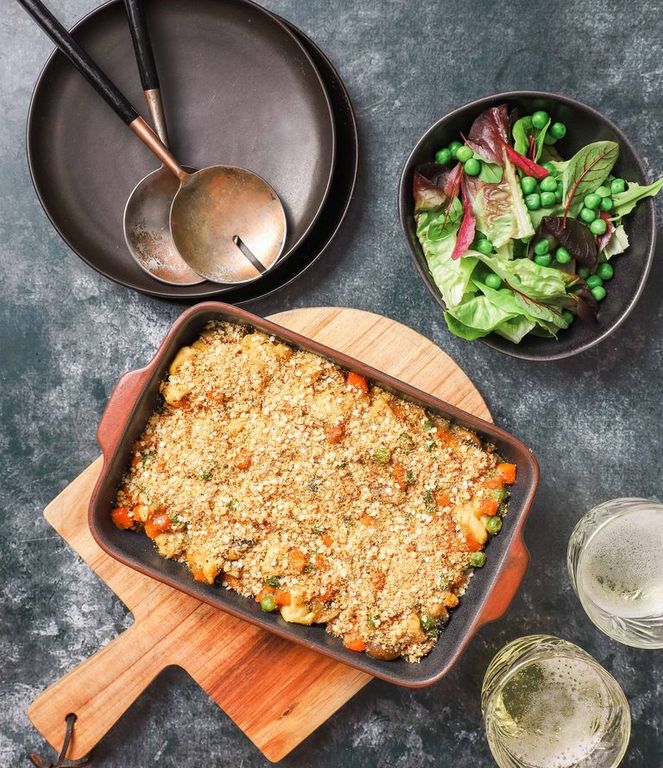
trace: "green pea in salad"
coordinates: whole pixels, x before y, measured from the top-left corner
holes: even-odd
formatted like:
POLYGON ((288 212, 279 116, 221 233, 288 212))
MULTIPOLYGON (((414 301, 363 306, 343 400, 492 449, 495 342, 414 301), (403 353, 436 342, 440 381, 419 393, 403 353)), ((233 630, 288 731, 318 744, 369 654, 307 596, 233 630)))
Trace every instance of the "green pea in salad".
POLYGON ((584 321, 595 321, 601 301, 609 300, 609 283, 615 271, 611 259, 630 245, 623 221, 641 199, 655 195, 663 186, 663 178, 645 186, 610 175, 619 154, 618 143, 597 140, 564 161, 553 144, 566 135, 566 126, 542 110, 519 118, 504 105, 490 108, 476 118, 463 142, 456 140, 436 153, 434 161, 415 170, 413 185, 416 232, 433 279, 446 305, 444 316, 451 333, 470 341, 494 332, 517 344, 528 334, 555 338, 579 316, 584 321))

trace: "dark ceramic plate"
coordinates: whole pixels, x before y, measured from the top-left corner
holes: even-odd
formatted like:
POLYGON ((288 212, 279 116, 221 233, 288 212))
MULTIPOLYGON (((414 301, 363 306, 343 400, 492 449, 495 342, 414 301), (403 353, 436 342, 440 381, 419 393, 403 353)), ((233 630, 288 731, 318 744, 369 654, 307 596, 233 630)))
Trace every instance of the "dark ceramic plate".
POLYGON ((284 637, 390 682, 412 687, 428 685, 440 679, 458 659, 475 633, 482 625, 499 617, 506 611, 522 580, 529 559, 522 538, 523 527, 538 483, 538 466, 529 449, 502 429, 420 391, 345 355, 263 319, 226 304, 207 302, 188 309, 172 327, 153 359, 147 367, 125 375, 114 390, 101 421, 97 434, 104 458, 104 464, 90 502, 89 523, 95 540, 109 554, 125 564, 199 599, 284 637), (116 491, 130 459, 133 443, 143 431, 145 423, 160 401, 159 385, 179 348, 194 341, 210 319, 228 320, 260 329, 289 344, 318 354, 347 369, 356 371, 384 387, 474 430, 495 445, 503 457, 518 465, 518 481, 512 489, 509 512, 500 535, 490 541, 487 564, 475 574, 460 607, 454 614, 433 651, 417 665, 401 660, 386 662, 346 649, 339 640, 326 633, 323 626, 305 627, 286 623, 278 616, 262 612, 256 602, 229 591, 195 581, 184 565, 161 558, 147 537, 119 530, 112 524, 110 515, 116 491))
MULTIPOLYGON (((432 161, 436 150, 446 145, 461 132, 466 133, 474 119, 487 108, 505 103, 512 109, 517 107, 521 114, 530 114, 541 108, 569 126, 567 136, 556 145, 563 157, 568 158, 586 144, 600 140, 611 140, 620 144, 620 156, 614 171, 615 175, 640 183, 647 183, 645 169, 632 144, 617 126, 594 109, 571 98, 544 92, 514 91, 483 98, 457 109, 437 122, 423 135, 406 161, 401 177, 399 191, 399 208, 401 224, 417 270, 439 304, 444 308, 440 292, 432 280, 420 245, 416 237, 411 189, 414 168, 424 163, 432 161)), ((517 345, 494 334, 482 339, 486 344, 515 357, 531 360, 552 360, 567 357, 586 350, 602 341, 623 322, 635 305, 643 290, 653 259, 655 240, 654 206, 650 199, 639 204, 634 212, 626 218, 626 229, 632 243, 623 256, 615 257, 615 277, 609 282, 607 298, 601 303, 597 323, 589 323, 577 319, 568 330, 561 331, 557 340, 527 336, 517 345)))
POLYGON ((222 294, 224 301, 235 304, 241 304, 270 294, 289 284, 305 272, 324 252, 338 230, 349 208, 356 181, 359 159, 357 126, 350 98, 341 79, 331 63, 319 47, 298 29, 281 19, 298 38, 307 50, 319 71, 331 101, 335 124, 337 144, 336 158, 330 190, 320 215, 304 241, 291 256, 257 281, 222 294))
MULTIPOLYGON (((269 181, 283 200, 288 219, 288 234, 283 259, 284 264, 310 231, 323 208, 331 184, 335 155, 335 130, 330 101, 319 74, 303 45, 277 18, 247 0, 146 0, 146 10, 158 65, 172 145, 181 162, 198 168, 217 161, 249 168, 269 181)), ((156 166, 153 158, 58 51, 46 63, 34 91, 28 121, 28 157, 35 188, 45 210, 60 235, 87 263, 112 280, 147 293, 170 298, 198 298, 222 293, 234 288, 206 282, 195 286, 166 286, 136 266, 124 245, 122 218, 125 202, 137 180, 156 166)), ((74 36, 141 110, 143 98, 123 5, 116 0, 94 11, 72 29, 74 36)))

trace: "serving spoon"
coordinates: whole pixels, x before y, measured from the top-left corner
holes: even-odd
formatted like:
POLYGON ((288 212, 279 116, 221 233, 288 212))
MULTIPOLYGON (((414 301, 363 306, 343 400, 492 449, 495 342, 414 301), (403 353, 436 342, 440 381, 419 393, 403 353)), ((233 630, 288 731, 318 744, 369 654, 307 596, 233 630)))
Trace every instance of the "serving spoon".
MULTIPOLYGON (((167 284, 188 286, 202 283, 205 279, 191 269, 180 255, 174 243, 170 229, 169 215, 172 202, 179 189, 178 179, 163 164, 157 169, 147 174, 133 189, 126 203, 123 219, 125 241, 130 252, 139 266, 155 278, 167 284)), ((155 132, 166 147, 169 143, 158 75, 150 38, 141 0, 124 0, 125 7, 131 33, 137 65, 147 106, 155 132)), ((184 167, 190 174, 194 169, 184 167)))
POLYGON ((187 172, 119 90, 40 0, 17 0, 70 61, 106 101, 116 113, 180 182, 170 209, 169 222, 174 244, 182 257, 196 273, 214 282, 235 284, 253 281, 274 265, 283 249, 287 228, 284 208, 276 193, 266 181, 253 172, 234 166, 211 166, 192 173, 187 172))

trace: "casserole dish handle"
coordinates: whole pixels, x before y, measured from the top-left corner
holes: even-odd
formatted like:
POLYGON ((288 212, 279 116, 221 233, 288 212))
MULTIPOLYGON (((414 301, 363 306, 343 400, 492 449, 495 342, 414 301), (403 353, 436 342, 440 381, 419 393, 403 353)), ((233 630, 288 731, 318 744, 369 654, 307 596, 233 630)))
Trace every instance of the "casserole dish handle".
POLYGON ((518 533, 511 545, 504 567, 482 611, 479 626, 495 621, 506 613, 520 586, 525 575, 529 561, 529 554, 522 537, 522 533, 518 533))
POLYGON ((150 375, 149 369, 143 368, 126 374, 121 378, 112 393, 97 429, 97 439, 105 458, 112 456, 119 444, 126 427, 133 415, 133 407, 137 401, 139 395, 147 383, 150 375), (131 403, 131 407, 127 409, 126 403, 131 403))

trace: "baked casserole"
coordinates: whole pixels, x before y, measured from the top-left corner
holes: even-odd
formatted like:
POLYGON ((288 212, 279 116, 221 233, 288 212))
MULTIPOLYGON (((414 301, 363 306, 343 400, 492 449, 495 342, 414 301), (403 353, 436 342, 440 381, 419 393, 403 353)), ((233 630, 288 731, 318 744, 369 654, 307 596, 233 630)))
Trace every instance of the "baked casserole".
POLYGON ((160 389, 164 400, 133 447, 131 464, 122 481, 111 517, 117 527, 144 531, 164 557, 183 561, 197 580, 226 587, 258 601, 263 611, 279 611, 285 621, 302 624, 322 623, 349 648, 379 658, 418 661, 432 649, 452 609, 458 605, 474 570, 485 562, 484 547, 490 535, 498 533, 507 508, 508 486, 515 481, 516 466, 502 461, 493 446, 483 443, 475 433, 429 412, 308 351, 297 350, 264 333, 235 323, 212 321, 194 343, 179 350, 160 389))

